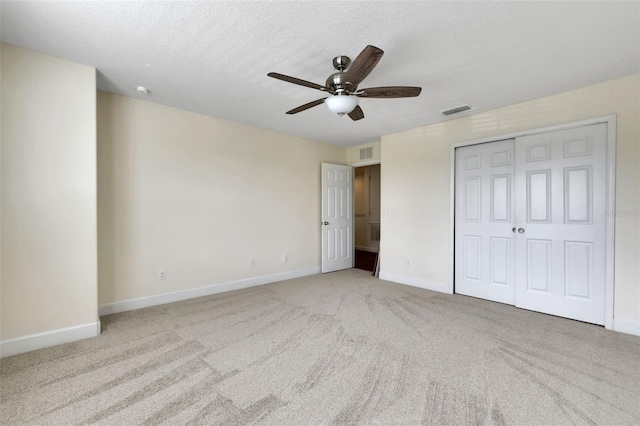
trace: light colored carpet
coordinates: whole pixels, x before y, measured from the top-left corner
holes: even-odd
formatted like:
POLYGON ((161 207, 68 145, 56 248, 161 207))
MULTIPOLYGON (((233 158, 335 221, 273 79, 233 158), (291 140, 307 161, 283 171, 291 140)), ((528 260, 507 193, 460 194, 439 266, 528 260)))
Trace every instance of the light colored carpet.
POLYGON ((102 336, 1 360, 1 424, 217 424, 221 425, 438 424, 640 424, 640 338, 608 331, 603 328, 458 295, 451 296, 377 280, 364 271, 346 270, 104 317, 102 336))

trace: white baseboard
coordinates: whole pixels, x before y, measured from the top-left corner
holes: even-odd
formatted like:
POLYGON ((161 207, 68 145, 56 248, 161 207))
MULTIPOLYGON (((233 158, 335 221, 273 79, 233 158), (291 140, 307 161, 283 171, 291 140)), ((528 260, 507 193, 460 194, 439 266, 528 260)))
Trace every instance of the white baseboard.
POLYGON ((616 319, 614 317, 613 324, 613 330, 620 332, 637 336, 640 336, 640 322, 628 320, 616 319))
POLYGON ((415 278, 407 277, 383 271, 380 271, 379 276, 380 279, 397 283, 411 286, 439 292, 446 293, 450 294, 449 287, 445 284, 415 278))
POLYGON ((85 339, 98 336, 101 328, 99 320, 97 322, 40 333, 0 342, 0 357, 7 357, 62 344, 85 339))
POLYGON ((356 244, 355 249, 357 250, 369 252, 378 253, 379 251, 379 249, 374 247, 362 246, 357 246, 356 244))
MULTIPOLYGON (((387 272, 382 271, 378 274, 380 279, 406 285, 430 290, 445 293, 451 294, 447 285, 430 281, 407 277, 387 272)), ((613 324, 613 330, 619 332, 633 335, 640 336, 640 322, 636 321, 616 319, 614 317, 613 324)))
POLYGON ((312 275, 319 274, 321 270, 320 266, 271 275, 255 277, 224 283, 184 290, 117 302, 101 305, 98 308, 99 315, 102 316, 154 306, 184 300, 221 293, 236 290, 292 279, 312 275))

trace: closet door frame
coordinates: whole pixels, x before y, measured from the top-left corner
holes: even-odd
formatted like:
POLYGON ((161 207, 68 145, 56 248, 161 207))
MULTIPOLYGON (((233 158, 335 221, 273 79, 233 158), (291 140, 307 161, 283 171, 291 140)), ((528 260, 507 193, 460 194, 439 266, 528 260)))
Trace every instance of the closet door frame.
POLYGON ((455 192, 456 148, 478 144, 498 141, 530 135, 574 128, 603 123, 607 124, 607 156, 606 161, 607 169, 606 174, 607 178, 606 187, 606 238, 605 250, 606 254, 605 275, 605 329, 613 329, 614 298, 614 268, 615 250, 614 246, 615 230, 615 208, 616 136, 616 115, 610 115, 585 120, 509 133, 452 144, 450 150, 450 230, 449 265, 450 277, 447 292, 453 294, 454 290, 455 270, 455 192))

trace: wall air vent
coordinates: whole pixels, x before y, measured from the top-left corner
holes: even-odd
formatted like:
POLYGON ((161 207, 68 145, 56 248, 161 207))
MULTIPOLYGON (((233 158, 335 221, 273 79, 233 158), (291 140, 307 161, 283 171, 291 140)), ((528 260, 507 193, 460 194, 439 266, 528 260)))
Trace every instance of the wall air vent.
POLYGON ((472 108, 468 105, 463 105, 458 107, 457 107, 441 112, 446 116, 458 113, 469 110, 472 108))
POLYGON ((371 159, 373 156, 373 148, 371 147, 367 147, 365 148, 361 148, 360 151, 360 160, 362 160, 371 159))

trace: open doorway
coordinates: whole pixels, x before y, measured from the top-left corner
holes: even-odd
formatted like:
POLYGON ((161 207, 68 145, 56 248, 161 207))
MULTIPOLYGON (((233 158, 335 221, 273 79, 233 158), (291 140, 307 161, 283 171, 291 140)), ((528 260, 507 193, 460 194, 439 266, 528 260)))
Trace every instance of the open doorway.
POLYGON ((373 165, 355 168, 354 188, 355 222, 355 268, 374 271, 378 258, 380 243, 380 191, 381 165, 373 165))

